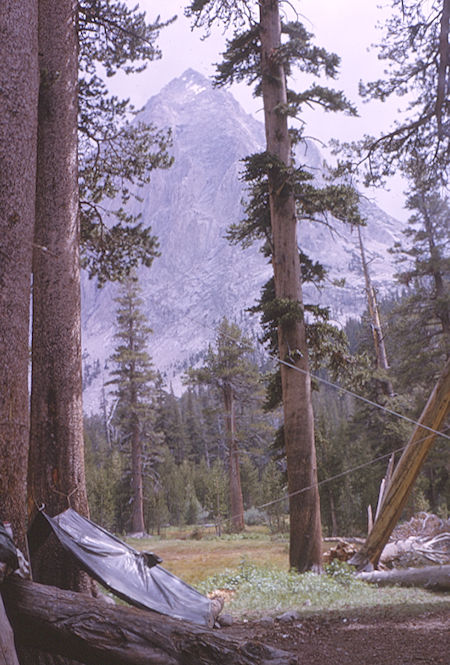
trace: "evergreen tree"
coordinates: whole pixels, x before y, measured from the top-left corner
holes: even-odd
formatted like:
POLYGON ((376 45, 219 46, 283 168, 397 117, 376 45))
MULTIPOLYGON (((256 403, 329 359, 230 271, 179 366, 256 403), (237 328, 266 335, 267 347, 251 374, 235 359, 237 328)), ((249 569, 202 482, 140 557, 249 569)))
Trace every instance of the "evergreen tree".
MULTIPOLYGON (((31 423, 28 486, 29 520, 33 520, 37 505, 44 504, 51 515, 58 514, 70 505, 84 516, 88 514, 84 464, 83 439, 80 278, 77 149, 77 111, 78 39, 76 22, 77 2, 73 0, 61 0, 55 7, 50 0, 42 0, 39 4, 39 62, 41 77, 38 110, 37 177, 36 184, 35 249, 33 260, 33 302, 31 423)), ((91 583, 63 548, 49 542, 35 552, 31 560, 34 580, 73 590, 88 589, 91 583)))
POLYGON ((231 508, 231 522, 233 530, 239 531, 244 528, 244 512, 241 483, 236 418, 236 402, 248 400, 251 392, 257 383, 257 374, 255 366, 251 364, 247 358, 250 350, 250 341, 244 337, 236 324, 230 324, 225 317, 218 327, 216 342, 216 350, 209 348, 204 366, 199 369, 192 369, 189 373, 190 378, 199 383, 212 385, 218 391, 223 401, 225 417, 225 427, 228 450, 229 476, 231 508))
POLYGON ((421 154, 429 169, 433 170, 436 180, 447 182, 450 150, 450 56, 449 37, 450 15, 450 0, 392 0, 392 12, 385 25, 385 33, 378 47, 380 59, 386 61, 385 78, 361 86, 361 94, 365 97, 383 101, 395 95, 408 99, 407 111, 396 122, 392 130, 377 137, 367 136, 360 142, 350 147, 355 150, 358 161, 367 160, 366 180, 371 182, 392 174, 399 168, 403 170, 412 155, 416 153, 421 154))
POLYGON ((258 505, 264 501, 261 492, 260 479, 258 469, 253 463, 249 456, 244 454, 240 463, 240 470, 242 491, 244 510, 245 510, 258 505))
POLYGON ((29 429, 29 398, 28 394, 29 348, 30 278, 33 248, 36 163, 37 107, 39 82, 38 59, 37 0, 7 0, 0 4, 0 191, 0 414, 0 518, 11 522, 16 541, 21 548, 25 548, 26 526, 26 484, 29 429))
MULTIPOLYGON (((95 67, 103 66, 108 76, 120 68, 133 72, 135 62, 149 57, 154 49, 152 38, 158 33, 146 25, 143 15, 119 2, 61 0, 54 11, 51 1, 39 2, 39 47, 41 76, 39 114, 37 197, 33 275, 33 334, 31 436, 29 475, 29 506, 34 510, 34 499, 39 498, 53 514, 67 507, 67 497, 71 494, 73 507, 87 515, 82 430, 80 311, 80 232, 97 262, 93 270, 101 280, 122 275, 140 260, 149 266, 155 253, 155 240, 148 229, 143 229, 122 211, 117 211, 121 223, 107 230, 102 220, 99 207, 104 196, 128 198, 130 181, 144 182, 153 167, 167 165, 166 138, 150 129, 126 124, 127 104, 107 95, 95 67), (79 231, 80 188, 91 216, 79 231), (77 161, 82 155, 82 174, 78 179, 77 161), (78 144, 78 128, 82 139, 78 144)), ((61 554, 57 567, 43 551, 36 554, 33 564, 36 579, 78 589, 82 583, 77 569, 61 554)))
POLYGON ((199 386, 198 390, 202 419, 202 433, 200 443, 201 445, 197 447, 198 455, 198 459, 204 459, 208 468, 210 467, 215 459, 225 459, 226 454, 224 442, 224 430, 222 418, 222 409, 220 400, 214 390, 207 386, 199 386))
POLYGON ((80 171, 79 176, 80 196, 82 260, 91 277, 96 276, 99 283, 120 278, 139 264, 150 266, 158 251, 157 238, 140 221, 140 215, 126 212, 124 206, 134 194, 133 188, 141 186, 150 180, 151 172, 156 168, 168 168, 172 162, 168 149, 170 145, 170 133, 135 119, 136 111, 127 99, 123 100, 109 93, 104 77, 110 78, 120 71, 127 73, 139 72, 146 68, 148 63, 162 57, 156 43, 160 30, 174 20, 148 22, 145 13, 140 11, 138 6, 131 8, 120 0, 81 0, 78 4, 79 36, 79 150, 80 171))
POLYGON ((145 532, 143 482, 145 466, 151 465, 151 452, 155 450, 157 439, 154 428, 155 418, 153 395, 155 375, 152 366, 152 362, 147 350, 151 330, 147 324, 142 309, 143 302, 135 276, 128 276, 121 287, 121 294, 115 299, 118 304, 115 335, 118 344, 111 358, 114 364, 111 382, 116 386, 114 394, 118 398, 114 419, 122 444, 131 451, 131 512, 130 527, 133 532, 145 532))
POLYGON ((125 460, 119 449, 111 444, 106 436, 102 415, 92 415, 84 418, 84 430, 86 481, 89 507, 91 519, 105 528, 116 533, 123 532, 126 528, 126 521, 123 507, 128 505, 129 492, 127 492, 123 481, 125 474, 125 460))
MULTIPOLYGON (((411 302, 412 290, 404 295, 380 301, 380 310, 387 348, 391 363, 390 371, 395 391, 394 397, 382 399, 382 404, 392 410, 416 420, 420 415, 445 361, 442 345, 438 351, 427 337, 411 302)), ((406 421, 362 402, 356 400, 347 428, 348 451, 351 456, 349 467, 383 456, 382 460, 350 477, 349 482, 354 489, 353 494, 360 497, 367 504, 376 505, 379 485, 385 473, 389 454, 396 450, 400 451, 408 440, 412 431, 412 425, 406 421)), ((427 509, 445 512, 445 505, 449 504, 449 478, 447 445, 444 439, 437 438, 420 475, 405 515, 410 515, 420 503, 422 510, 428 501, 427 509)), ((375 402, 380 401, 380 394, 377 388, 377 372, 368 367, 360 372, 358 392, 375 402)), ((359 324, 358 334, 356 322, 352 321, 352 338, 361 340, 359 349, 371 348, 370 331, 364 322, 359 324)), ((419 310, 427 307, 426 302, 418 298, 419 310)))
POLYGON ((229 481, 227 484, 227 475, 225 466, 222 460, 215 460, 211 467, 205 472, 205 467, 197 469, 195 480, 196 493, 202 505, 214 519, 217 534, 220 538, 222 534, 224 520, 229 514, 230 490, 229 481))
POLYGON ((286 493, 285 477, 281 465, 271 459, 265 468, 261 478, 261 485, 263 500, 260 505, 267 504, 263 507, 269 518, 269 526, 273 532, 279 532, 284 528, 283 519, 288 511, 288 501, 282 498, 286 493))
MULTIPOLYGON (((337 414, 337 409, 344 406, 339 400, 333 400, 334 395, 327 395, 327 391, 321 391, 315 395, 315 404, 316 426, 315 431, 318 462, 318 477, 319 483, 343 471, 348 455, 346 454, 343 422, 346 412, 337 414)), ((321 499, 322 519, 327 528, 328 536, 336 536, 341 533, 340 528, 342 523, 338 510, 343 503, 341 493, 342 481, 327 483, 320 491, 321 499)))
POLYGON ((300 200, 308 216, 321 210, 345 211, 345 216, 358 219, 353 192, 344 187, 331 187, 322 192, 311 185, 312 176, 305 168, 295 169, 292 158, 292 139, 299 141, 302 137, 301 131, 288 131, 288 118, 299 115, 304 104, 319 105, 328 111, 341 110, 356 112, 341 93, 316 84, 299 93, 287 89, 286 80, 295 65, 308 74, 335 76, 340 58, 313 45, 311 36, 299 22, 280 24, 280 2, 273 0, 254 3, 244 1, 229 3, 222 0, 192 2, 187 12, 196 18, 196 24, 209 26, 217 19, 242 28, 228 44, 223 63, 218 67, 217 84, 246 80, 250 84, 256 83, 256 93, 263 99, 266 135, 266 152, 248 159, 248 169, 257 175, 250 208, 249 223, 243 231, 247 240, 263 235, 274 270, 273 288, 274 298, 271 303, 271 315, 277 326, 277 341, 284 416, 283 436, 287 461, 288 488, 290 497, 290 565, 301 571, 321 567, 321 534, 319 494, 317 488, 317 476, 308 352, 306 336, 301 271, 297 242, 297 205, 300 200), (266 180, 266 188, 258 186, 262 178, 266 180))
MULTIPOLYGON (((407 399, 412 417, 418 418, 450 354, 450 264, 448 250, 450 208, 448 198, 443 195, 422 155, 416 155, 409 161, 406 173, 411 183, 406 202, 407 208, 413 212, 404 231, 405 243, 397 243, 393 249, 398 268, 397 280, 403 288, 402 296, 393 306, 389 314, 389 341, 396 348, 391 362, 397 378, 397 388, 407 399)), ((445 510, 444 506, 450 504, 450 488, 445 439, 437 438, 425 463, 416 490, 416 495, 422 492, 430 508, 435 511, 445 510)))
POLYGON ((175 396, 172 387, 169 393, 164 389, 161 375, 158 372, 156 383, 156 397, 157 411, 156 430, 163 434, 164 441, 177 463, 181 463, 185 457, 185 446, 186 434, 181 412, 179 401, 175 396))
POLYGON ((184 403, 183 418, 185 437, 184 446, 184 457, 198 461, 203 454, 203 447, 204 435, 200 404, 196 393, 192 387, 188 387, 183 400, 184 403))
POLYGON ((441 195, 440 191, 419 159, 410 161, 408 171, 411 177, 411 185, 405 206, 413 212, 403 233, 407 244, 397 242, 392 250, 397 260, 398 271, 396 275, 397 281, 406 289, 401 300, 393 312, 401 329, 400 333, 409 343, 399 347, 394 360, 398 373, 403 364, 403 384, 406 379, 420 385, 425 384, 429 391, 439 375, 443 364, 450 354, 450 262, 448 254, 450 207, 448 198, 441 195), (417 329, 422 333, 417 335, 417 329))

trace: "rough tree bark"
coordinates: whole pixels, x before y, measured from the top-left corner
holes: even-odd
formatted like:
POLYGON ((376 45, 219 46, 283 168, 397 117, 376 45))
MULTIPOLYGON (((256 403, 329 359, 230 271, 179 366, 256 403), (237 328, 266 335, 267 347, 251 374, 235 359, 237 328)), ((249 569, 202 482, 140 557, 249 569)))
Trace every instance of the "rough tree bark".
MULTIPOLYGON (((319 494, 317 484, 317 470, 310 379, 304 320, 300 317, 286 317, 287 321, 281 322, 278 328, 278 340, 280 360, 296 366, 301 372, 281 364, 282 395, 284 416, 284 436, 287 465, 290 523, 290 565, 301 572, 321 566, 322 544, 319 494)), ((276 156, 287 168, 291 163, 291 146, 286 115, 281 110, 287 105, 285 71, 276 53, 281 43, 281 32, 278 0, 261 0, 260 5, 260 27, 263 101, 264 107, 267 151, 276 156)), ((297 305, 301 316, 303 311, 300 262, 297 241, 297 223, 294 195, 281 169, 273 169, 269 176, 270 209, 273 247, 273 266, 276 298, 286 304, 297 305)))
POLYGON ((151 612, 123 606, 112 606, 84 595, 19 580, 10 580, 5 584, 4 595, 5 603, 18 643, 63 655, 69 655, 87 665, 230 665, 294 665, 298 660, 287 653, 256 642, 244 642, 224 637, 213 631, 151 612))
POLYGON ((0 515, 11 523, 19 547, 24 548, 26 528, 26 484, 29 431, 29 403, 28 388, 30 291, 34 219, 38 85, 37 0, 3 0, 0 4, 0 233, 1 240, 0 255, 0 515))
MULTIPOLYGON (((77 146, 77 105, 78 47, 76 26, 77 0, 39 0, 39 45, 40 71, 38 153, 35 244, 33 262, 33 317, 31 430, 28 487, 29 515, 31 520, 36 505, 45 504, 48 514, 55 515, 70 505, 83 515, 88 515, 84 473, 81 362, 80 290, 77 146)), ((54 539, 50 551, 45 546, 37 551, 31 561, 34 579, 66 588, 76 589, 87 588, 86 578, 54 539)))
MULTIPOLYGON (((131 447, 132 469, 132 499, 133 497, 131 520, 131 529, 133 533, 141 533, 145 532, 143 501, 143 447, 138 418, 135 416, 132 425, 131 447)), ((135 409, 137 406, 137 398, 135 401, 135 409)))
POLYGON ((234 532, 241 532, 244 528, 244 509, 240 475, 239 454, 236 437, 235 402, 232 385, 226 384, 223 389, 224 402, 226 415, 225 419, 229 456, 229 478, 230 492, 231 514, 231 527, 234 532))

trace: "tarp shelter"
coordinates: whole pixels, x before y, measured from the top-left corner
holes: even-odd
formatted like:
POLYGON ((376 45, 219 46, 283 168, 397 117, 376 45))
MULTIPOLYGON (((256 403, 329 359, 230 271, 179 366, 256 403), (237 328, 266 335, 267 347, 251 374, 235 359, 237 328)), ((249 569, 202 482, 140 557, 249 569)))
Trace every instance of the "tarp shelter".
POLYGON ((0 563, 4 563, 10 570, 14 570, 18 568, 17 552, 12 539, 4 525, 0 519, 0 563))
MULTIPOLYGON (((148 609, 180 619, 211 627, 214 623, 211 607, 211 600, 158 564, 161 559, 152 553, 139 552, 104 529, 70 508, 52 518, 43 511, 39 512, 50 526, 62 546, 72 553, 84 570, 119 597, 138 607, 148 609)), ((32 533, 37 531, 36 524, 29 535, 33 541, 32 533)), ((33 548, 32 541, 29 548, 33 548)))

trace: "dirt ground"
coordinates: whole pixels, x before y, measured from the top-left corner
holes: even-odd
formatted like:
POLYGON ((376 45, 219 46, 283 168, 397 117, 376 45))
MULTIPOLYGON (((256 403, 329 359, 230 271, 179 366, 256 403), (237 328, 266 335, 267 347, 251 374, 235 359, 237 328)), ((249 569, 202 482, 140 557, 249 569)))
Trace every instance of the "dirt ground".
POLYGON ((286 621, 270 620, 238 622, 229 627, 220 629, 222 634, 231 636, 244 640, 256 640, 292 654, 292 663, 302 665, 450 665, 450 612, 441 611, 427 611, 411 616, 390 616, 385 613, 372 613, 365 615, 311 617, 286 621))

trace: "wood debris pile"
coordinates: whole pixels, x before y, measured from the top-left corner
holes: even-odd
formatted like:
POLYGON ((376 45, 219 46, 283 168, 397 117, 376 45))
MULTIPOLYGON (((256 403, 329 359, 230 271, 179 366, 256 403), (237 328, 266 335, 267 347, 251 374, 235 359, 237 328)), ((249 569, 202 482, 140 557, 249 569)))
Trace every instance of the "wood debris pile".
POLYGON ((398 525, 394 531, 389 542, 384 548, 380 558, 380 566, 397 567, 422 566, 431 563, 442 565, 450 563, 450 519, 444 520, 432 514, 421 512, 411 518, 408 522, 398 525))
POLYGON ((337 544, 333 546, 323 554, 323 562, 327 564, 334 560, 344 561, 348 561, 359 550, 359 546, 353 543, 348 542, 344 540, 340 540, 337 544))
POLYGON ((422 537, 426 537, 430 538, 446 532, 450 532, 450 518, 445 520, 440 518, 436 515, 422 511, 413 516, 409 521, 399 524, 392 532, 391 540, 402 540, 411 536, 422 537))

